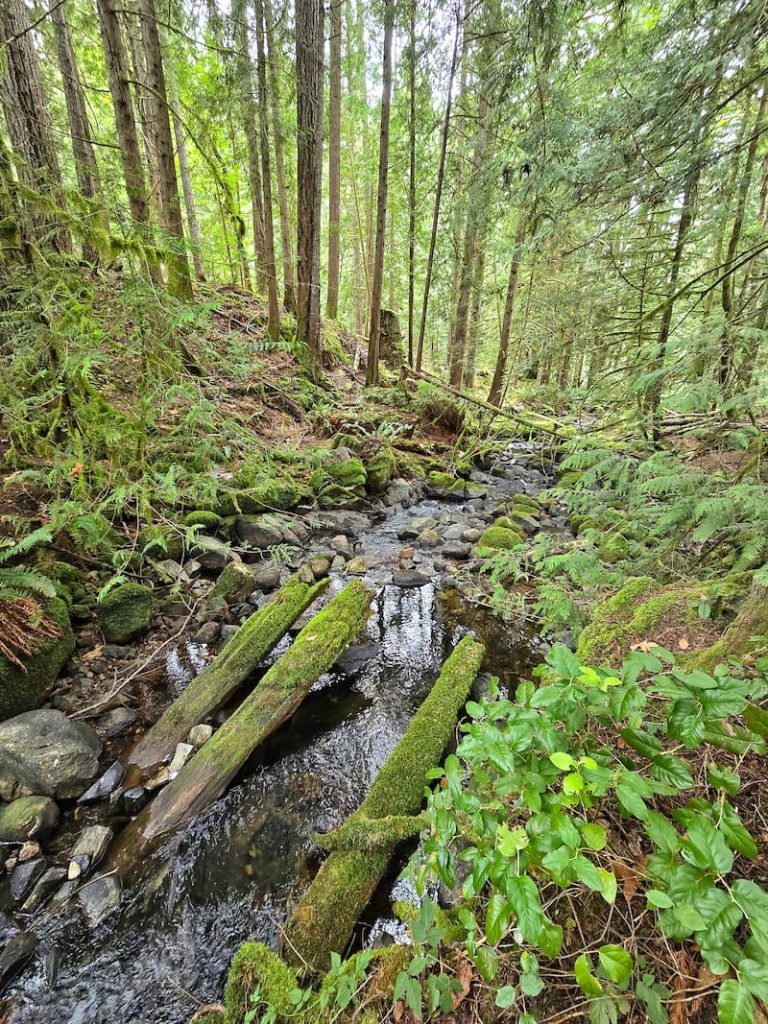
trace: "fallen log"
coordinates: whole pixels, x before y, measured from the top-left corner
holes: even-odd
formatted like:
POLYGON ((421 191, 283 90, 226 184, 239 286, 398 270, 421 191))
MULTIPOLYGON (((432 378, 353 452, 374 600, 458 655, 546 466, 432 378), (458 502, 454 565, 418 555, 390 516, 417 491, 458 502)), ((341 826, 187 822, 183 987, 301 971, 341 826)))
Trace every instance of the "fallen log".
POLYGON ((367 818, 356 815, 349 817, 342 826, 328 833, 313 833, 312 837, 317 845, 328 852, 353 850, 372 851, 401 841, 419 834, 428 825, 425 813, 415 815, 396 815, 379 818, 367 818))
POLYGON ((129 773, 145 776, 173 752, 177 743, 184 740, 192 727, 202 722, 225 704, 237 688, 273 648, 303 612, 328 585, 328 578, 310 586, 293 575, 271 601, 247 619, 216 658, 193 680, 128 754, 126 764, 129 773))
MULTIPOLYGON (((341 828, 351 830, 354 821, 417 815, 423 799, 426 772, 437 764, 453 732, 457 718, 482 663, 485 647, 466 636, 459 643, 446 662, 438 679, 380 772, 359 809, 341 828)), ((307 891, 294 910, 286 926, 284 953, 290 963, 306 964, 314 970, 328 969, 331 952, 344 952, 359 916, 370 900, 385 873, 399 840, 394 840, 366 851, 350 850, 333 852, 325 861, 307 891)))
POLYGON ((290 648, 265 674, 252 692, 176 776, 121 834, 110 858, 110 866, 122 870, 132 865, 138 853, 149 843, 172 832, 201 812, 219 797, 254 750, 295 712, 315 681, 332 666, 342 651, 362 631, 369 616, 373 593, 359 581, 352 581, 337 595, 303 628, 290 648))

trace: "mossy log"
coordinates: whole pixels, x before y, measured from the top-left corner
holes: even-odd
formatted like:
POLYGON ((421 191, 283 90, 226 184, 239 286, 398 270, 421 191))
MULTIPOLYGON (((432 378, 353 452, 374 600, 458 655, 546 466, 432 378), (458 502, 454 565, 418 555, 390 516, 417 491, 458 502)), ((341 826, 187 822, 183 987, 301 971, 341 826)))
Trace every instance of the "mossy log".
MULTIPOLYGON (((464 637, 446 662, 438 679, 380 772, 359 809, 351 819, 373 819, 416 814, 423 801, 426 772, 438 763, 483 660, 484 647, 469 637, 464 637)), ((354 850, 332 853, 324 863, 308 890, 295 909, 286 927, 285 953, 290 962, 307 964, 314 970, 328 969, 331 951, 344 952, 360 913, 371 899, 386 870, 397 844, 396 840, 390 844, 368 852, 354 850)))
POLYGON ((768 588, 755 579, 748 594, 735 618, 726 629, 718 641, 692 658, 690 663, 692 667, 710 671, 719 663, 725 663, 729 657, 743 658, 754 651, 765 647, 768 636, 768 588))
POLYGON ((197 753, 189 760, 178 774, 122 833, 112 857, 112 866, 121 869, 129 867, 140 850, 148 843, 173 831, 197 815, 220 796, 254 750, 295 712, 315 681, 332 666, 340 654, 362 631, 369 616, 373 593, 359 581, 353 581, 329 602, 302 630, 291 647, 265 674, 252 692, 197 753))
POLYGON ((177 743, 184 740, 192 727, 200 723, 220 708, 284 635, 303 612, 328 585, 327 578, 310 586, 293 575, 271 601, 247 619, 216 658, 192 681, 130 752, 127 758, 127 770, 147 773, 173 752, 177 743))
POLYGON ((426 817, 422 814, 416 815, 397 815, 370 819, 355 815, 347 819, 342 826, 326 834, 314 833, 312 837, 318 846, 327 851, 345 851, 349 850, 372 851, 388 846, 418 834, 426 825, 426 817))

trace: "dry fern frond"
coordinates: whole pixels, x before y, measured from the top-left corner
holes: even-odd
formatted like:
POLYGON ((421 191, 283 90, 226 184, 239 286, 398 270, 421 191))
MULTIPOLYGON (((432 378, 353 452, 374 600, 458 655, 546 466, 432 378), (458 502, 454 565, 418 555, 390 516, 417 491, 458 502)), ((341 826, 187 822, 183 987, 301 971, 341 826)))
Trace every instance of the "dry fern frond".
POLYGON ((39 604, 31 598, 20 597, 10 600, 0 600, 0 655, 26 672, 21 657, 30 657, 47 639, 57 639, 61 634, 60 626, 42 613, 39 604))

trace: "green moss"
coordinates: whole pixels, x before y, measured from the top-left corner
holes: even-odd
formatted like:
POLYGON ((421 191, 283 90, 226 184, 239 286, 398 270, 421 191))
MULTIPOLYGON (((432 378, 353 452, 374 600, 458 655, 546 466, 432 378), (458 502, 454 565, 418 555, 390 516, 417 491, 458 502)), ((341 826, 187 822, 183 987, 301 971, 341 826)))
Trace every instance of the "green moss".
POLYGON ((217 511, 224 516, 239 514, 253 514, 272 511, 287 511, 303 504, 311 504, 313 500, 313 491, 298 480, 285 478, 273 478, 247 487, 224 488, 220 491, 217 500, 217 511))
POLYGON ((574 489, 583 476, 583 471, 567 471, 558 478, 558 486, 565 489, 574 489))
POLYGON ((599 558, 604 562, 608 564, 614 564, 627 558, 629 548, 628 543, 626 538, 620 534, 615 533, 609 535, 605 541, 597 547, 597 551, 599 558))
POLYGON ((41 704, 48 689, 53 683, 75 648, 75 640, 66 603, 58 597, 42 602, 41 606, 46 618, 53 622, 60 632, 59 637, 46 639, 36 649, 32 656, 24 659, 24 668, 14 665, 0 654, 0 721, 36 708, 41 704))
POLYGON ((383 492, 389 484, 396 467, 396 459, 390 447, 382 446, 367 462, 367 489, 372 493, 377 494, 383 492))
POLYGON ((519 531, 494 525, 486 529, 482 535, 478 544, 478 549, 514 550, 522 544, 522 538, 519 531))
POLYGON ((54 802, 48 796, 34 795, 18 798, 0 810, 0 843, 21 843, 34 838, 44 839, 52 832, 58 822, 59 812, 54 802))
POLYGON ((106 640, 111 643, 125 643, 148 630, 152 614, 154 601, 151 589, 135 583, 126 583, 112 589, 96 606, 97 615, 106 640))
POLYGON ((533 496, 525 494, 516 494, 513 499, 513 508, 525 510, 529 510, 533 513, 538 513, 542 510, 541 502, 533 496))
POLYGON ((313 840, 323 849, 328 851, 339 850, 348 850, 371 851, 392 845, 418 834, 427 825, 423 815, 395 815, 372 819, 353 815, 340 827, 327 834, 313 834, 313 840))
POLYGON ((319 505, 323 508, 335 508, 364 497, 367 476, 365 467, 361 459, 351 454, 348 449, 341 447, 321 454, 317 465, 310 479, 310 485, 317 497, 319 505))
MULTIPOLYGON (((416 814, 423 800, 426 772, 438 763, 484 657, 484 648, 470 637, 464 637, 446 662, 438 679, 380 772, 354 818, 372 819, 416 814)), ((383 849, 364 853, 356 851, 331 853, 286 925, 289 957, 301 958, 317 970, 327 968, 331 952, 344 950, 361 911, 368 903, 385 872, 396 844, 383 849)))
POLYGON ((466 481, 454 478, 451 474, 441 471, 433 471, 428 474, 427 481, 432 492, 438 496, 463 497, 466 493, 466 481))
POLYGON ((291 968, 275 953, 264 944, 255 942, 246 942, 239 947, 232 961, 225 986, 225 1005, 224 1024, 244 1024, 247 1012, 255 1007, 250 998, 258 986, 263 1002, 273 1005, 280 1018, 295 1017, 296 1010, 289 997, 291 992, 298 984, 296 971, 291 968))
POLYGON ((501 515, 494 520, 491 527, 497 528, 501 528, 509 530, 516 530, 515 524, 512 521, 507 515, 501 515))
MULTIPOLYGON (((449 943, 462 941, 466 935, 466 930, 464 926, 454 920, 449 912, 435 905, 434 910, 436 927, 440 928, 445 932, 443 941, 449 943)), ((396 901, 392 908, 395 916, 409 928, 420 919, 420 907, 408 901, 396 901)))
POLYGON ((749 594, 732 623, 728 626, 719 640, 705 650, 691 657, 689 665, 710 672, 718 663, 725 663, 729 657, 744 658, 763 646, 768 635, 768 589, 758 581, 754 581, 749 594))
POLYGON ((222 526, 222 517, 215 512, 203 510, 195 510, 190 512, 185 516, 184 523, 186 527, 200 526, 205 530, 209 532, 214 532, 222 526))
POLYGON ((224 567, 209 595, 209 602, 221 599, 229 603, 236 603, 245 601, 255 589, 255 581, 253 575, 249 569, 241 563, 231 562, 224 567))

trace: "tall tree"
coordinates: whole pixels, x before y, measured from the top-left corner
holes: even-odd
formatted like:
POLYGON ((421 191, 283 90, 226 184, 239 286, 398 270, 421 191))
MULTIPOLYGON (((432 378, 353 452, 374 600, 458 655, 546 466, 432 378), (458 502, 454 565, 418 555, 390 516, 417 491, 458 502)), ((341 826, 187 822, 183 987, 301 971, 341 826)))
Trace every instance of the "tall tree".
POLYGON ((522 210, 518 215, 518 222, 508 278, 498 352, 491 386, 487 401, 493 405, 500 405, 506 377, 512 318, 517 292, 522 252, 527 230, 527 220, 522 210))
POLYGON ((342 6, 343 0, 331 0, 330 70, 329 113, 328 243, 327 293, 326 314, 330 319, 336 319, 338 314, 340 255, 341 177, 341 132, 342 6))
POLYGON ((392 44, 394 29, 394 18, 395 0, 385 0, 384 22, 383 80, 379 148, 378 183, 376 214, 376 232, 372 282, 366 385, 377 385, 379 374, 379 355, 384 254, 388 183, 390 122, 392 81, 392 44))
POLYGON ((411 0, 409 11, 409 52, 408 61, 409 83, 409 115, 408 119, 409 141, 408 240, 408 303, 407 326, 408 364, 413 367, 414 359, 414 313, 415 267, 416 205, 416 0, 411 0))
POLYGON ((142 30, 145 55, 149 100, 148 106, 152 117, 151 126, 158 166, 161 221, 166 235, 168 282, 170 293, 179 298, 188 299, 192 297, 193 291, 185 242, 171 131, 171 113, 168 103, 163 61, 155 5, 155 0, 141 0, 142 30))
POLYGON ((260 141, 264 202, 263 206, 264 218, 266 261, 265 267, 268 292, 268 335, 273 341, 278 339, 280 328, 280 316, 275 261, 272 183, 269 140, 266 53, 264 35, 264 16, 262 0, 254 0, 256 22, 259 104, 260 141))
POLYGON ((314 372, 319 374, 322 358, 320 332, 320 244, 321 218, 323 109, 323 0, 296 0, 297 156, 297 336, 307 347, 314 372))

